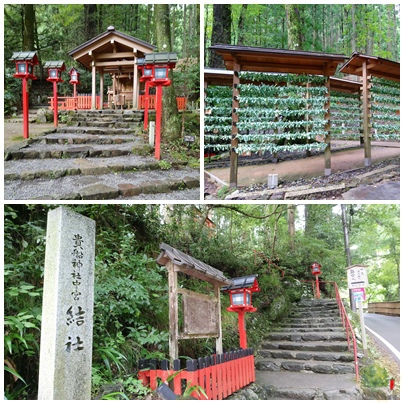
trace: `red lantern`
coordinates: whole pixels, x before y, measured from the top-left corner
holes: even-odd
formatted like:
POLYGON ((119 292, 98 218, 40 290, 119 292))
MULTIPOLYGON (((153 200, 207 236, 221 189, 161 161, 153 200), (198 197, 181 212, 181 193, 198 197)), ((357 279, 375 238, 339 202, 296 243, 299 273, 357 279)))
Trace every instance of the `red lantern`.
POLYGON ((221 290, 230 293, 230 307, 226 308, 228 312, 238 312, 238 320, 240 344, 240 348, 247 348, 247 341, 244 317, 246 312, 254 312, 258 310, 252 306, 252 293, 260 291, 257 280, 257 275, 251 275, 249 276, 231 279, 233 281, 233 285, 224 287, 221 290))
POLYGON ((81 73, 79 73, 73 66, 68 73, 70 77, 70 79, 69 83, 72 84, 80 84, 79 78, 81 73))
POLYGON ((322 266, 319 263, 315 262, 311 265, 312 275, 319 275, 321 274, 321 270, 320 272, 322 266))

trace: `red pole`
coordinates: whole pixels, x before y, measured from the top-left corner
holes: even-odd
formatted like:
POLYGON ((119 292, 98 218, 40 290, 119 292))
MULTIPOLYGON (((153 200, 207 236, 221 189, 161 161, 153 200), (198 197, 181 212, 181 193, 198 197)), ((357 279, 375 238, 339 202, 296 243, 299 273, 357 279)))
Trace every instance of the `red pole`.
POLYGON ((54 127, 58 127, 58 103, 57 84, 57 80, 53 81, 53 85, 54 101, 54 127))
POLYGON ((320 294, 319 283, 318 275, 316 275, 316 284, 317 298, 320 298, 320 294))
POLYGON ((144 130, 147 130, 148 124, 148 119, 149 101, 149 80, 146 80, 145 85, 145 103, 144 122, 144 130))
POLYGON ((73 86, 74 86, 74 90, 73 97, 76 98, 77 96, 77 92, 76 83, 74 83, 73 86))
POLYGON ((27 78, 22 78, 22 85, 23 113, 23 137, 26 139, 30 138, 29 137, 29 98, 27 82, 27 78))
POLYGON ((241 348, 246 349, 247 347, 247 342, 245 324, 244 317, 246 312, 240 311, 238 313, 238 322, 239 330, 240 346, 241 348))
POLYGON ((157 84, 156 89, 156 124, 155 145, 155 158, 160 161, 160 143, 161 133, 160 135, 161 128, 162 96, 162 86, 157 84))

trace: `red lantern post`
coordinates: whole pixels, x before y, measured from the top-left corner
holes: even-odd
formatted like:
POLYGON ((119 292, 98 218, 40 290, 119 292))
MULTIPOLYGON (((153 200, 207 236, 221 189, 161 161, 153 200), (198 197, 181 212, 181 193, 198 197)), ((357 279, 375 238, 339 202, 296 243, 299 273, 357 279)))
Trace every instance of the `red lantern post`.
POLYGON ((62 71, 66 70, 65 66, 63 61, 49 61, 45 63, 44 68, 48 68, 48 76, 47 81, 53 82, 53 92, 54 96, 53 98, 54 120, 54 127, 58 127, 58 102, 57 83, 64 81, 61 78, 62 71))
POLYGON ((34 66, 39 64, 38 57, 34 51, 30 51, 26 52, 15 52, 10 60, 14 61, 16 65, 16 73, 12 76, 22 79, 22 93, 23 115, 23 137, 28 140, 29 136, 29 104, 28 79, 34 80, 38 78, 33 74, 34 66))
POLYGON ((320 270, 322 266, 316 262, 315 262, 311 265, 312 275, 316 275, 316 290, 317 298, 320 298, 320 294, 319 281, 318 276, 321 275, 321 271, 320 270))
POLYGON ((240 348, 247 349, 247 340, 245 324, 245 313, 258 311, 252 305, 252 293, 260 291, 257 280, 257 275, 251 275, 249 276, 231 279, 233 281, 233 285, 222 288, 222 291, 227 291, 230 295, 230 307, 226 308, 228 312, 238 312, 238 321, 240 348))
MULTIPOLYGON (((174 68, 177 60, 177 53, 153 53, 145 55, 145 62, 146 68, 152 68, 152 77, 149 81, 150 86, 156 87, 156 124, 155 157, 156 159, 160 160, 161 127, 162 105, 162 87, 171 85, 171 81, 168 77, 169 69, 174 68)), ((145 97, 149 97, 147 93, 145 97)))
POLYGON ((69 83, 72 84, 73 84, 73 97, 76 98, 77 98, 77 85, 80 84, 79 77, 80 79, 80 74, 73 66, 68 73, 70 77, 69 83))

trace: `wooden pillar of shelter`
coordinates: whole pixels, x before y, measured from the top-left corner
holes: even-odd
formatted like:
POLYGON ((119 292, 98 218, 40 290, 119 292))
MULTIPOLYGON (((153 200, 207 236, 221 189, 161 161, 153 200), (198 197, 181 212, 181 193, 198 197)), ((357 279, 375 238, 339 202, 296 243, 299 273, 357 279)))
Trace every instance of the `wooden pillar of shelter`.
POLYGON ((324 175, 327 176, 331 175, 331 137, 330 133, 331 125, 330 118, 331 120, 330 101, 330 83, 329 68, 328 63, 324 70, 324 74, 327 79, 325 85, 327 89, 325 107, 324 105, 325 113, 325 118, 326 122, 324 127, 326 134, 325 139, 326 147, 324 153, 325 162, 325 166, 324 175))
MULTIPOLYGON (((135 110, 137 109, 139 89, 139 86, 138 72, 137 65, 137 59, 135 55, 134 59, 134 63, 133 80, 133 109, 135 110)), ((133 50, 135 54, 136 56, 136 49, 133 50)))
POLYGON ((238 85, 240 82, 239 76, 240 70, 240 64, 234 61, 233 74, 233 86, 232 109, 232 123, 231 140, 230 163, 230 187, 237 187, 238 165, 238 154, 235 149, 238 147, 238 130, 237 125, 238 121, 238 117, 239 99, 238 101, 239 91, 238 85))
POLYGON ((91 109, 95 110, 96 108, 96 70, 95 61, 93 61, 92 64, 92 94, 91 105, 91 109))
POLYGON ((102 110, 103 108, 103 104, 104 86, 104 72, 101 72, 100 75, 100 95, 99 100, 100 98, 99 105, 99 109, 102 110))
POLYGON ((364 166, 366 167, 371 165, 371 147, 370 130, 369 97, 370 96, 369 87, 368 72, 367 61, 365 58, 362 62, 362 97, 363 119, 363 131, 364 153, 364 166))
POLYGON ((169 352, 171 363, 176 359, 178 359, 178 297, 177 272, 174 264, 171 261, 166 264, 166 266, 168 273, 169 299, 169 352))

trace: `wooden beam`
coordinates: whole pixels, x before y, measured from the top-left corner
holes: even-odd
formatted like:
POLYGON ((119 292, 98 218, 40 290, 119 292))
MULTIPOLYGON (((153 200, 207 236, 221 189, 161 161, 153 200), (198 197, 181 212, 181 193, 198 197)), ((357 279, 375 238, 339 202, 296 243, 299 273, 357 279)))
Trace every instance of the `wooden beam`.
POLYGON ((129 58, 133 59, 135 57, 135 53, 131 52, 119 52, 115 53, 103 53, 95 54, 94 56, 95 60, 100 60, 125 58, 129 58))
POLYGON ((103 67, 120 66, 132 66, 134 65, 134 61, 132 60, 124 60, 126 61, 121 60, 123 61, 118 61, 100 62, 96 62, 96 66, 99 67, 103 67))

